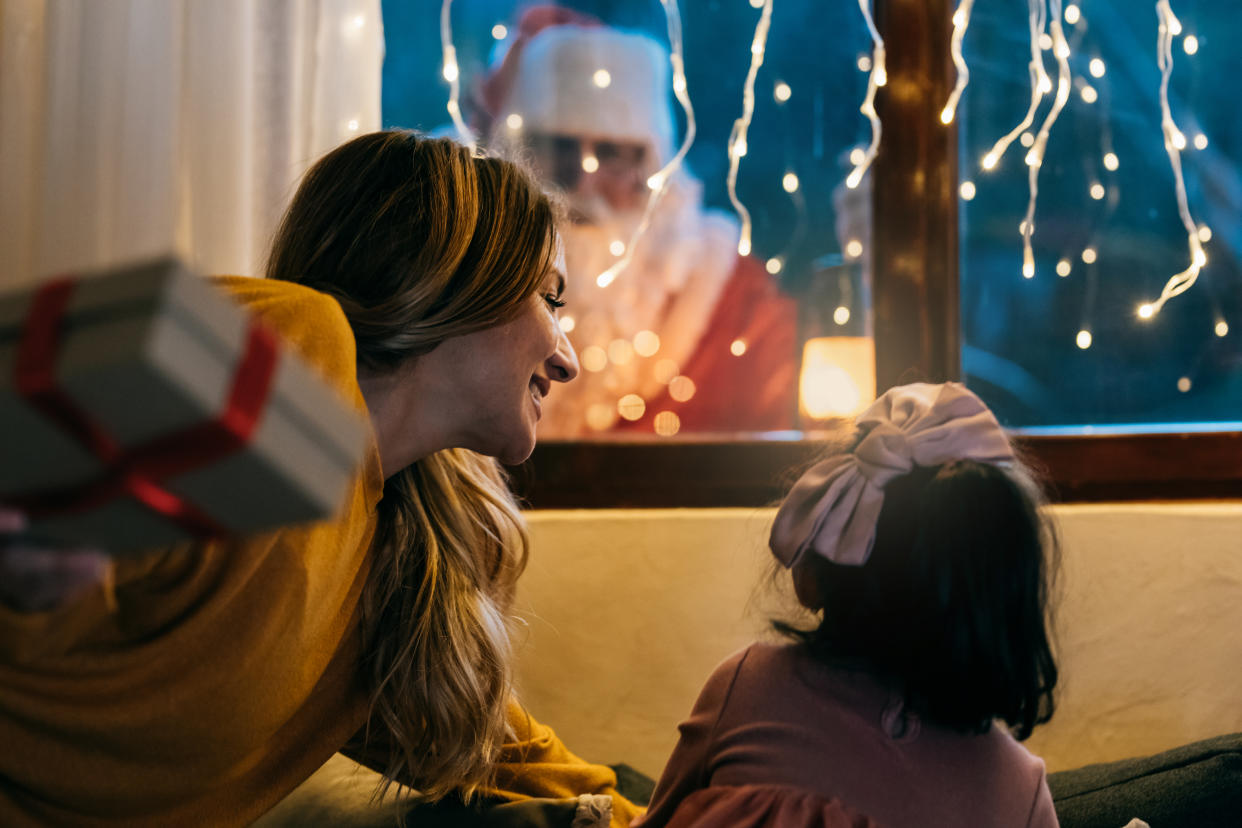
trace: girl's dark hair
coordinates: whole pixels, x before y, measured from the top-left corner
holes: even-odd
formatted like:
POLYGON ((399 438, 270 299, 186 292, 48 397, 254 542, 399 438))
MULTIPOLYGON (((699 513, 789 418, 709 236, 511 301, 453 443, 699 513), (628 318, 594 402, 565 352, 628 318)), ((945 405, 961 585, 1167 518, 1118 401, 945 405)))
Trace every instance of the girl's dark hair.
POLYGON ((903 696, 907 710, 930 721, 964 732, 986 732, 994 718, 1004 720, 1022 740, 1054 714, 1053 690, 1059 677, 1047 634, 1049 594, 1059 555, 1055 530, 1043 515, 1040 488, 1021 466, 1008 469, 972 461, 957 461, 934 467, 919 467, 887 484, 873 550, 865 566, 839 566, 816 555, 799 566, 809 566, 823 607, 822 623, 811 631, 776 621, 776 629, 802 642, 815 656, 834 665, 856 666, 873 673, 903 696))

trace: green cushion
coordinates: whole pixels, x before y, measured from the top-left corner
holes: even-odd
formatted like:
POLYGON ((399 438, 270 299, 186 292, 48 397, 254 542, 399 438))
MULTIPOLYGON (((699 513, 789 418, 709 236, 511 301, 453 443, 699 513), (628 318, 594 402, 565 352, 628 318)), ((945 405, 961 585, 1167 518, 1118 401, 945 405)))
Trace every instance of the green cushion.
POLYGON ((1120 828, 1136 816, 1156 828, 1237 828, 1242 825, 1242 734, 1232 734, 1194 743, 1148 757, 1091 765, 1082 768, 1050 774, 1048 779, 1061 828, 1120 828))

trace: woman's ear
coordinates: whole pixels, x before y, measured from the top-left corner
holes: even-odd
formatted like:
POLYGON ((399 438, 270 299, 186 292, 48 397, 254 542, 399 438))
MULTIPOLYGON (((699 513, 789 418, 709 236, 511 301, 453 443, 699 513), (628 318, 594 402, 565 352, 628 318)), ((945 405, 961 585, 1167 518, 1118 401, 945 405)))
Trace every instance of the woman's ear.
POLYGON ((824 603, 819 584, 820 559, 813 553, 805 554, 802 559, 794 565, 791 571, 795 592, 800 604, 811 611, 817 611, 823 608, 824 603))

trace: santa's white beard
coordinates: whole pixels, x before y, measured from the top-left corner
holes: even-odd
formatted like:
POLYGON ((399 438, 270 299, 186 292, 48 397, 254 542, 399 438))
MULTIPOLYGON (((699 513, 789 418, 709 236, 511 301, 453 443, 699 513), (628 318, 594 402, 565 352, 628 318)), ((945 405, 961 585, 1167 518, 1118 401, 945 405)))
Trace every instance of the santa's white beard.
POLYGON ((694 352, 736 262, 737 226, 730 218, 701 210, 698 182, 685 176, 675 178, 633 253, 631 261, 606 288, 598 287, 597 277, 621 258, 609 250, 614 241, 629 245, 642 217, 642 210, 619 212, 597 202, 578 205, 583 213, 597 217, 593 224, 571 224, 562 228, 568 278, 563 315, 574 318, 574 328, 569 336, 580 356, 591 346, 606 350, 619 339, 632 343, 637 333, 650 330, 660 338, 659 352, 649 357, 634 356, 620 364, 612 360, 602 372, 583 371, 578 379, 552 393, 541 430, 544 436, 569 437, 589 433, 587 410, 596 407, 595 425, 602 423, 605 408, 615 415, 617 400, 631 392, 649 401, 664 388, 654 366, 667 359, 682 367, 694 352))

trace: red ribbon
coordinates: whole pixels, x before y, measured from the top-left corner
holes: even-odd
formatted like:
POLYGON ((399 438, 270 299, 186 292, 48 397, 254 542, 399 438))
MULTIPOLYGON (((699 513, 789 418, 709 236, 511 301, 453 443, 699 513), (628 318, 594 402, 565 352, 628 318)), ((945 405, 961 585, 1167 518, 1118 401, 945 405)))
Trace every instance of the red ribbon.
POLYGON ((127 450, 56 384, 55 366, 61 343, 66 312, 75 282, 62 277, 37 288, 25 320, 15 363, 17 393, 105 464, 104 474, 86 483, 61 490, 40 492, 8 501, 34 518, 87 511, 126 494, 196 537, 218 537, 229 531, 187 500, 163 487, 164 479, 215 463, 247 446, 268 399, 277 362, 279 345, 276 337, 256 320, 252 320, 224 410, 215 419, 157 438, 127 450))

